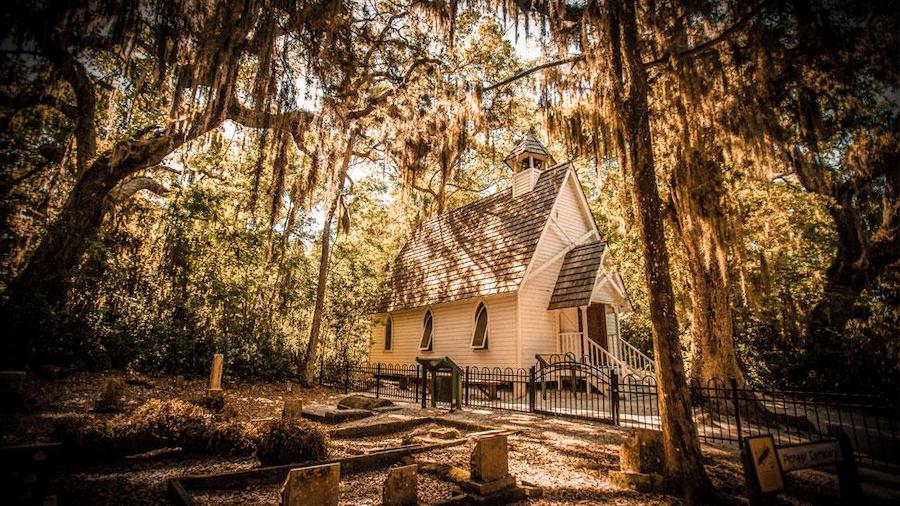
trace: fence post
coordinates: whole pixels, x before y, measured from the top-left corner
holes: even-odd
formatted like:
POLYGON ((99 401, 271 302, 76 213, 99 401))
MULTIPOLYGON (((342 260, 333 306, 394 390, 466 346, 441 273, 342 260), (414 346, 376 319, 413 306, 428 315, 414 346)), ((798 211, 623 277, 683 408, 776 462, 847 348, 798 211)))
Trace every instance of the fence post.
POLYGON ((417 403, 419 400, 420 378, 419 366, 417 363, 416 367, 415 386, 415 399, 417 403))
POLYGON ((610 397, 613 420, 613 425, 619 425, 620 421, 619 412, 619 380, 616 371, 610 371, 610 389, 611 393, 610 397))
POLYGON ((463 386, 464 390, 465 400, 464 405, 469 406, 469 392, 470 370, 470 366, 466 366, 465 371, 465 377, 463 386))
POLYGON ((529 370, 528 394, 529 396, 529 412, 534 412, 535 407, 536 389, 536 376, 535 367, 531 366, 529 370))
POLYGON ((739 448, 743 448, 743 445, 741 419, 739 405, 739 399, 736 378, 732 377, 731 380, 731 389, 733 405, 735 413, 735 419, 737 430, 738 440, 739 444, 739 448))
POLYGON ((345 394, 349 393, 350 371, 350 367, 349 360, 345 360, 344 369, 344 386, 345 394))
POLYGON ((376 364, 376 370, 375 379, 376 377, 375 396, 377 398, 379 398, 380 394, 380 386, 381 370, 381 366, 382 364, 380 362, 376 364))
MULTIPOLYGON (((422 385, 421 402, 421 407, 426 409, 427 387, 426 383, 427 381, 427 369, 422 366, 422 374, 421 381, 422 385)), ((433 396, 433 391, 432 394, 433 396)))

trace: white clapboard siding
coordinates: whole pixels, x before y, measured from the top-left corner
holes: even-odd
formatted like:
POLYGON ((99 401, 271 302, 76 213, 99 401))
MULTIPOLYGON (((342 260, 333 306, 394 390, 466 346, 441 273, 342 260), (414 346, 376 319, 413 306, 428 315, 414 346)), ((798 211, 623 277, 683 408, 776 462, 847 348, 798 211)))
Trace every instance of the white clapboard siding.
POLYGON ((535 273, 519 291, 520 334, 522 341, 520 348, 522 366, 531 366, 535 361, 535 353, 557 353, 558 341, 556 315, 547 308, 565 257, 559 257, 549 266, 538 271, 545 263, 573 245, 570 240, 576 240, 592 229, 592 224, 584 215, 579 205, 580 190, 573 172, 566 179, 552 213, 563 232, 554 226, 548 227, 538 245, 531 268, 535 273))
POLYGON ((391 351, 384 351, 384 315, 380 315, 373 331, 373 341, 370 356, 370 363, 414 364, 416 357, 431 357, 448 356, 459 365, 498 366, 514 366, 516 362, 516 317, 515 294, 505 294, 431 306, 434 329, 432 352, 418 350, 422 335, 425 307, 391 313, 393 320, 393 345, 391 351), (479 302, 483 302, 488 310, 488 350, 475 350, 471 346, 475 322, 475 312, 479 302))
POLYGON ((579 332, 578 312, 577 308, 571 307, 559 310, 560 324, 560 333, 566 333, 579 332))
POLYGON ((547 309, 559 271, 563 263, 563 258, 559 258, 550 266, 542 270, 532 277, 519 291, 520 337, 522 341, 520 346, 521 362, 523 366, 533 365, 536 353, 555 353, 557 349, 557 339, 555 313, 547 309))

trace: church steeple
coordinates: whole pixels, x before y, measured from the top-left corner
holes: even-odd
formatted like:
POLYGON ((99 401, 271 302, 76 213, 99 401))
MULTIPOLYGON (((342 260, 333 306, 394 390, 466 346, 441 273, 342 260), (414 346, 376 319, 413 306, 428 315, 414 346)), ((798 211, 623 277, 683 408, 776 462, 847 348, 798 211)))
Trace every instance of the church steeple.
POLYGON ((553 158, 543 145, 529 131, 505 159, 505 163, 516 173, 526 169, 531 169, 544 170, 548 165, 554 163, 553 158))
POLYGON ((512 190, 514 198, 528 193, 533 189, 539 178, 542 171, 555 163, 554 159, 546 149, 532 134, 528 132, 504 160, 514 173, 512 179, 512 190))

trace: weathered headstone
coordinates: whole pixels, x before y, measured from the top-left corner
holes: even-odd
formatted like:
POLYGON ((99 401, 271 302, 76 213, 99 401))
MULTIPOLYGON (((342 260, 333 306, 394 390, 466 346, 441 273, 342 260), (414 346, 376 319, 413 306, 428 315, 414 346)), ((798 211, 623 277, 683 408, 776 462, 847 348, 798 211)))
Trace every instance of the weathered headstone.
POLYGON ((382 497, 384 506, 408 506, 418 504, 417 487, 417 465, 414 464, 391 469, 384 484, 382 497))
POLYGON ((302 400, 294 398, 295 399, 285 399, 284 404, 282 415, 282 419, 299 419, 302 417, 302 413, 303 405, 302 400))
POLYGON ((661 431, 642 429, 635 429, 633 433, 622 443, 620 454, 622 471, 638 473, 662 473, 665 469, 665 450, 661 431))
POLYGON ((493 481, 507 477, 509 475, 508 468, 508 444, 506 435, 493 435, 479 438, 471 457, 471 471, 472 479, 476 481, 487 482, 493 481))
POLYGON ((329 464, 299 468, 290 470, 281 491, 282 506, 337 506, 339 497, 340 463, 329 464))
POLYGON ((471 480, 461 483, 464 490, 483 496, 490 496, 515 487, 515 478, 509 475, 508 468, 508 444, 506 435, 491 435, 479 438, 473 451, 470 462, 470 468, 471 480))
POLYGON ((175 387, 179 389, 183 388, 185 385, 185 378, 183 375, 179 375, 175 377, 175 387))
POLYGON ((124 402, 125 382, 123 378, 119 377, 113 377, 106 380, 103 385, 99 397, 95 403, 95 411, 100 412, 117 412, 123 410, 124 402))
POLYGON ((666 491, 671 485, 664 475, 666 466, 664 445, 661 431, 642 429, 635 429, 623 443, 620 449, 620 471, 610 471, 610 480, 618 487, 645 492, 666 491))
POLYGON ((224 359, 223 354, 217 353, 213 355, 210 378, 208 388, 209 392, 221 391, 221 383, 223 371, 223 363, 224 359))

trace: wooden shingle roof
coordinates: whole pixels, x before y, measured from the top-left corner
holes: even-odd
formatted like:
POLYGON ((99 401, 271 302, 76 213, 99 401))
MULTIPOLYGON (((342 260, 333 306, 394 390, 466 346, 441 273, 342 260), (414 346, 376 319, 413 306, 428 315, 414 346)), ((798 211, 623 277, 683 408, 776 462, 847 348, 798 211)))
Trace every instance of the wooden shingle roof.
POLYGON ((552 295, 548 309, 552 310, 569 307, 584 306, 589 303, 597 274, 600 267, 606 242, 600 241, 593 241, 577 246, 566 254, 552 295))
POLYGON ((380 313, 512 291, 516 290, 528 266, 570 165, 566 164, 543 171, 533 190, 514 199, 510 188, 425 222, 402 249, 390 268, 385 295, 375 309, 380 313))

